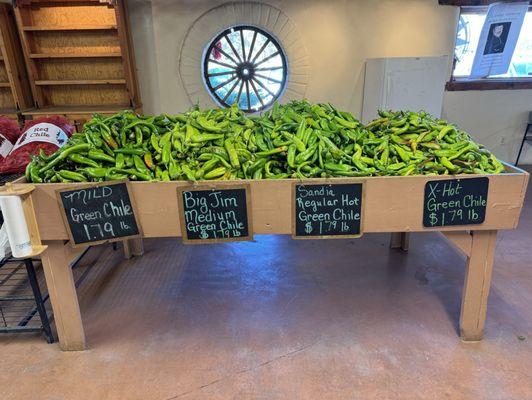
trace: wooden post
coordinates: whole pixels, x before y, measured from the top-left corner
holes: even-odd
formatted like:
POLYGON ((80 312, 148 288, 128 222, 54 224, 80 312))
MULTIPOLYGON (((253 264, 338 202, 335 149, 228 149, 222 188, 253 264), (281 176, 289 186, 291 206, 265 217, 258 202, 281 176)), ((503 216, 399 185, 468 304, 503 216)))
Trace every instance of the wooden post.
POLYGON ((61 349, 68 351, 79 351, 85 349, 85 337, 74 279, 70 265, 72 260, 76 257, 77 253, 82 253, 85 248, 79 248, 73 249, 62 241, 53 241, 47 242, 48 248, 42 255, 42 262, 58 335, 61 349))
POLYGON ((396 248, 400 248, 404 251, 408 251, 409 247, 409 242, 410 234, 407 232, 395 232, 391 234, 390 247, 390 248, 394 249, 396 248))
POLYGON ((129 259, 134 256, 142 256, 144 253, 143 243, 143 239, 141 238, 138 238, 134 239, 130 239, 122 241, 123 245, 124 257, 125 259, 129 259))
POLYGON ((143 239, 141 238, 137 238, 135 239, 130 239, 129 241, 132 255, 138 257, 143 255, 144 253, 143 239))
POLYGON ((494 230, 490 231, 472 231, 472 241, 471 252, 468 258, 462 299, 460 322, 460 335, 464 341, 477 341, 481 340, 485 323, 487 308, 487 304, 491 281, 496 241, 497 231, 494 230))
POLYGON ((132 257, 130 241, 128 240, 124 240, 122 243, 123 247, 124 259, 131 259, 132 257))

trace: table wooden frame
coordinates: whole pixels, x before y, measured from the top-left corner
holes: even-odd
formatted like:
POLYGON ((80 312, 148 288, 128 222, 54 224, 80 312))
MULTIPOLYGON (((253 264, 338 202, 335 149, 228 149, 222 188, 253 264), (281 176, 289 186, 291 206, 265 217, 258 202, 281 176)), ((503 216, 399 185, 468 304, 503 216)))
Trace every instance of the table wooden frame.
MULTIPOLYGON (((467 262, 460 321, 460 335, 464 341, 481 341, 486 315, 487 301, 490 287, 497 231, 503 229, 515 229, 518 223, 529 177, 528 172, 507 165, 507 173, 499 175, 472 175, 456 177, 463 178, 487 176, 490 180, 485 223, 478 225, 425 228, 422 221, 424 188, 427 181, 451 178, 447 176, 375 177, 353 179, 353 182, 364 182, 364 232, 392 232, 392 247, 408 248, 408 232, 439 232, 467 256, 467 262)), ((48 248, 42 256, 46 280, 54 313, 61 350, 85 350, 86 342, 77 295, 70 265, 84 251, 84 247, 72 248, 67 242, 68 236, 55 195, 57 189, 74 189, 76 184, 30 184, 19 182, 12 185, 15 190, 23 190, 29 186, 34 187, 29 196, 34 222, 29 221, 38 228, 38 236, 48 248)), ((190 186, 190 182, 131 182, 131 189, 137 205, 143 237, 177 237, 181 235, 177 196, 177 187, 190 186)), ((219 182, 220 187, 238 184, 249 184, 252 200, 253 234, 292 234, 291 204, 293 179, 281 180, 252 180, 219 182)), ((131 254, 133 247, 139 255, 143 250, 136 244, 127 246, 127 254, 131 254)), ((212 182, 200 183, 196 186, 212 186, 212 182)), ((305 181, 319 183, 324 181, 317 179, 305 181)))

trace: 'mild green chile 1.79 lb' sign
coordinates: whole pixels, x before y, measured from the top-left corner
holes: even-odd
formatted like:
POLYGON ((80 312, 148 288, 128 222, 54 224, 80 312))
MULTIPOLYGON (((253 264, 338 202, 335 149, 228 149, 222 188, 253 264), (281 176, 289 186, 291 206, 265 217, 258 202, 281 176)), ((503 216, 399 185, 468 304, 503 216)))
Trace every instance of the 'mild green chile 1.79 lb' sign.
POLYGON ((179 215, 183 239, 184 243, 204 243, 230 241, 239 241, 252 240, 252 227, 251 223, 249 185, 239 185, 231 186, 223 185, 211 189, 197 188, 178 188, 179 215))
POLYGON ((361 236, 362 208, 362 201, 363 183, 353 183, 345 184, 340 183, 336 184, 295 184, 293 190, 294 194, 293 203, 293 238, 336 238, 357 237, 361 236))
POLYGON ((110 241, 124 240, 130 238, 140 237, 141 233, 135 213, 134 203, 127 182, 107 182, 101 184, 86 186, 79 186, 75 189, 61 190, 57 191, 58 200, 72 245, 84 245, 95 244, 110 241))
POLYGON ((424 197, 423 227, 436 227, 480 224, 484 222, 485 218, 489 184, 489 179, 485 177, 480 178, 437 180, 426 182, 424 197))

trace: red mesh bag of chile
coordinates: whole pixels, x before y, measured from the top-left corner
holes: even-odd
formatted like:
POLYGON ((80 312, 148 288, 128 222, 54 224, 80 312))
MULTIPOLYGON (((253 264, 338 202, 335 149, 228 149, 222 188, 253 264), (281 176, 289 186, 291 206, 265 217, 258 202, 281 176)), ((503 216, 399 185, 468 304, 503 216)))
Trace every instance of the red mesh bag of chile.
POLYGON ((74 131, 74 127, 67 118, 59 116, 53 116, 49 117, 44 117, 26 122, 22 134, 18 139, 11 151, 0 168, 0 173, 24 173, 26 166, 31 160, 31 156, 39 154, 40 148, 44 151, 46 155, 50 155, 63 146, 74 131))
POLYGON ((20 135, 20 130, 19 126, 17 122, 11 119, 4 117, 0 117, 0 166, 4 161, 6 157, 7 157, 20 135))

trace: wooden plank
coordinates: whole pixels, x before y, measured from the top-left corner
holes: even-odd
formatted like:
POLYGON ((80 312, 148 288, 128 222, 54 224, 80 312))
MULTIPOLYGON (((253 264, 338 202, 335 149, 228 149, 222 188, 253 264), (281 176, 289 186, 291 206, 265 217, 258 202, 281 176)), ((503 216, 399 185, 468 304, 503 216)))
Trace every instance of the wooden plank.
POLYGON ((464 341, 477 341, 481 340, 485 323, 487 308, 487 304, 491 281, 496 241, 497 231, 474 231, 472 234, 472 241, 471 254, 468 260, 464 285, 462 296, 462 301, 460 321, 460 335, 464 341))
POLYGON ((19 29, 19 35, 22 48, 28 73, 29 83, 35 104, 23 106, 19 107, 22 109, 26 109, 33 106, 44 106, 44 97, 41 89, 35 85, 35 81, 39 76, 35 62, 28 56, 33 52, 32 47, 32 38, 28 37, 21 27, 24 26, 24 21, 29 18, 27 11, 22 9, 19 7, 15 7, 14 11, 18 29, 19 29))
POLYGON ((122 85, 126 83, 125 79, 93 79, 89 80, 38 80, 34 83, 38 86, 42 86, 65 85, 122 85))
POLYGON ((118 58, 122 56, 120 52, 110 52, 108 53, 75 53, 77 54, 71 53, 34 53, 30 54, 30 58, 35 59, 53 59, 76 58, 118 58))
MULTIPOLYGON (((474 6, 485 6, 489 5, 493 3, 499 2, 502 0, 440 0, 438 1, 440 5, 461 6, 465 7, 474 6)), ((506 2, 518 2, 523 0, 503 0, 506 2)))
MULTIPOLYGON (((357 178, 357 182, 364 182, 366 203, 364 211, 364 232, 464 231, 464 226, 452 226, 441 228, 424 228, 422 222, 424 186, 427 181, 437 179, 448 179, 447 175, 439 177, 412 176, 408 177, 381 177, 357 178), (401 192, 401 196, 394 195, 401 192)), ((132 193, 138 205, 139 219, 145 237, 175 237, 181 235, 178 208, 175 194, 178 187, 190 185, 188 182, 131 182, 132 193)), ((250 184, 253 208, 253 224, 255 234, 290 234, 292 222, 291 186, 295 180, 244 180, 223 182, 219 185, 250 184)), ((518 223, 529 174, 523 171, 512 169, 517 172, 497 175, 487 175, 490 180, 486 219, 482 225, 469 225, 466 229, 483 230, 514 229, 518 223)), ((60 222, 61 216, 54 197, 55 189, 68 186, 61 184, 37 184, 34 196, 37 212, 37 216, 43 240, 56 240, 68 238, 65 228, 60 222)), ((333 179, 338 183, 351 180, 333 179)), ((323 183, 323 179, 316 179, 317 183, 323 183)), ((198 182, 197 186, 209 184, 198 182)))
POLYGON ((470 256, 471 252, 472 243, 472 239, 471 232, 467 231, 461 232, 443 232, 442 235, 453 245, 467 256, 470 256))
POLYGON ((390 248, 392 249, 396 249, 401 247, 401 232, 393 232, 392 234, 391 232, 390 243, 390 248))
MULTIPOLYGON (((27 75, 25 63, 20 41, 17 33, 17 29, 11 6, 7 4, 0 4, 0 53, 3 57, 3 62, 11 88, 11 94, 13 98, 13 104, 15 108, 20 109, 33 106, 33 98, 31 94, 30 83, 27 75)), ((4 107, 7 105, 0 103, 0 107, 4 107)))
POLYGON ((37 31, 76 31, 99 30, 116 30, 117 26, 114 24, 112 25, 52 25, 27 26, 25 26, 21 29, 28 32, 37 31))
POLYGON ((84 106, 53 106, 45 107, 38 109, 28 109, 22 111, 22 115, 27 116, 33 116, 52 115, 56 114, 69 115, 90 115, 95 113, 104 114, 109 114, 116 113, 123 110, 129 108, 127 107, 118 106, 112 105, 103 105, 93 106, 88 105, 84 106))
POLYGON ((135 66, 134 48, 130 32, 130 22, 125 1, 117 0, 117 4, 115 8, 116 18, 118 25, 118 35, 121 46, 122 60, 128 91, 130 98, 130 105, 133 107, 141 107, 140 94, 139 86, 135 66))
POLYGON ((11 86, 9 82, 0 82, 0 88, 11 88, 11 86))
POLYGON ((463 81, 453 81, 447 82, 445 87, 447 91, 472 91, 495 90, 519 90, 532 89, 532 78, 520 78, 499 80, 486 78, 481 80, 463 81))
POLYGON ((74 249, 60 241, 47 242, 48 248, 42 255, 42 263, 53 312, 61 349, 68 351, 79 351, 85 349, 85 337, 76 290, 75 284, 70 264, 75 257, 86 250, 83 248, 74 249))
POLYGON ((409 247, 410 239, 410 234, 406 232, 393 232, 391 235, 390 244, 390 248, 395 249, 399 249, 399 248, 404 251, 408 251, 409 247))
POLYGON ((401 249, 406 252, 407 251, 409 250, 410 238, 410 233, 406 232, 402 232, 401 235, 401 249))
POLYGON ((13 114, 17 114, 17 109, 15 108, 0 108, 0 115, 6 115, 13 114))
POLYGON ((143 241, 141 237, 136 239, 129 239, 123 242, 124 259, 129 259, 134 256, 142 256, 144 253, 143 241))
POLYGON ((132 239, 128 241, 130 245, 131 252, 133 256, 142 256, 144 253, 143 239, 141 238, 137 238, 139 239, 132 239))
POLYGON ((123 246, 124 259, 130 259, 132 258, 132 254, 129 240, 126 240, 122 242, 123 246))

